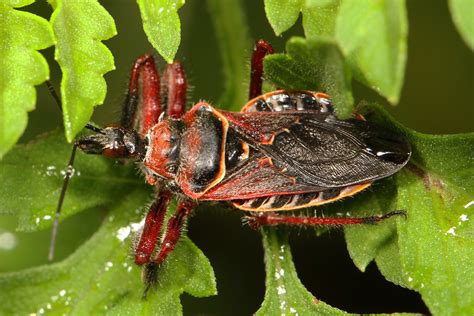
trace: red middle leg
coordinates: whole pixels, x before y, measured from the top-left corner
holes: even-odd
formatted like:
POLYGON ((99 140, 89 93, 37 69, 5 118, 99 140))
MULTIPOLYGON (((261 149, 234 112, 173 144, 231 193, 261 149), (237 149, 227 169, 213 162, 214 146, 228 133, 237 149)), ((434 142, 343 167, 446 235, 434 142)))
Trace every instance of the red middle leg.
POLYGON ((167 106, 167 113, 169 117, 174 118, 179 118, 184 114, 185 110, 186 102, 187 84, 184 69, 180 62, 175 61, 167 66, 163 74, 163 80, 164 80, 162 93, 165 98, 167 98, 166 102, 167 106))
POLYGON ((182 230, 185 224, 187 219, 191 213, 196 203, 189 201, 185 201, 179 202, 176 213, 168 222, 167 229, 164 235, 160 250, 153 260, 153 262, 157 265, 161 264, 166 258, 170 252, 172 252, 180 238, 182 230))
POLYGON ((305 226, 336 226, 360 224, 374 224, 394 216, 399 215, 407 217, 405 211, 393 211, 383 215, 356 218, 348 217, 335 217, 331 218, 300 216, 291 216, 281 215, 269 212, 253 216, 249 216, 246 218, 248 223, 252 228, 256 229, 262 226, 269 226, 281 224, 305 226))
POLYGON ((158 269, 161 263, 163 263, 167 257, 174 249, 181 236, 181 233, 186 222, 187 217, 191 214, 192 210, 195 205, 193 201, 185 201, 178 204, 176 213, 168 222, 166 231, 162 240, 158 254, 144 266, 144 270, 142 272, 142 278, 145 284, 145 290, 143 296, 145 299, 149 290, 149 289, 155 285, 157 281, 158 269))
POLYGON ((157 244, 159 235, 161 230, 166 212, 171 196, 170 192, 164 190, 160 190, 158 198, 152 204, 146 216, 144 228, 137 247, 135 250, 135 263, 138 265, 142 265, 150 262, 151 255, 152 255, 157 244))
POLYGON ((261 39, 255 44, 254 50, 252 55, 251 66, 251 75, 249 93, 249 99, 252 99, 262 94, 263 70, 263 61, 265 56, 273 53, 273 49, 271 45, 267 42, 261 39))

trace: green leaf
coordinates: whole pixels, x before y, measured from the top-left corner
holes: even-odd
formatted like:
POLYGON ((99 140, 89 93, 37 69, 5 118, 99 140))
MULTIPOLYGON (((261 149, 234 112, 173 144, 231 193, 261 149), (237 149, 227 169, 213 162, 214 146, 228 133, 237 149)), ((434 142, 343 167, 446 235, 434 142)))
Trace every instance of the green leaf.
MULTIPOLYGON (((79 153, 76 158, 75 175, 70 182, 61 219, 73 213, 100 206, 111 210, 98 232, 69 258, 60 263, 9 274, 0 275, 0 285, 4 294, 0 297, 0 314, 27 314, 50 310, 56 314, 81 314, 102 313, 139 315, 150 314, 178 314, 181 310, 178 296, 184 291, 199 297, 216 294, 214 274, 208 261, 190 240, 184 236, 166 262, 160 269, 160 281, 156 290, 149 296, 147 301, 142 301, 143 287, 140 280, 140 269, 131 262, 127 248, 131 248, 132 237, 141 228, 138 223, 146 210, 144 206, 151 199, 150 191, 136 175, 133 166, 122 166, 97 156, 87 156, 79 153)), ((0 213, 18 213, 22 227, 30 230, 49 226, 51 222, 44 214, 52 217, 63 180, 59 170, 67 161, 70 150, 58 131, 29 144, 15 147, 0 164, 0 182, 5 183, 0 190, 0 213), (36 179, 33 186, 31 182, 24 179, 36 179), (41 220, 37 224, 35 218, 41 220)))
MULTIPOLYGON (((49 227, 52 223, 63 181, 63 175, 68 162, 72 147, 65 142, 59 130, 48 136, 44 135, 40 138, 26 145, 17 145, 0 163, 0 214, 17 214, 19 221, 19 230, 32 231, 49 227)), ((119 166, 113 161, 104 159, 98 156, 86 155, 78 150, 75 162, 75 174, 71 179, 61 215, 61 220, 79 212, 95 207, 107 205, 129 191, 140 188, 146 190, 142 180, 133 175, 137 174, 132 165, 124 166, 119 166)))
POLYGON ((127 250, 131 245, 131 236, 138 225, 132 221, 139 221, 143 203, 147 198, 147 192, 139 189, 131 189, 111 206, 110 213, 97 233, 71 256, 62 262, 19 272, 0 275, 0 285, 2 292, 0 299, 0 314, 41 314, 46 313, 76 315, 100 314, 123 315, 176 315, 182 312, 179 297, 184 291, 196 297, 210 296, 216 294, 216 288, 213 271, 207 259, 187 237, 182 238, 174 251, 160 268, 158 286, 148 294, 147 300, 142 300, 143 288, 140 276, 140 268, 132 263, 127 250))
POLYGON ((297 276, 286 234, 274 228, 261 229, 263 239, 266 279, 266 287, 265 298, 261 308, 257 311, 256 315, 346 315, 346 313, 330 306, 314 297, 312 294, 307 291, 297 276))
POLYGON ((351 90, 350 72, 344 64, 343 58, 338 48, 333 42, 326 40, 305 40, 301 38, 292 38, 287 43, 286 50, 288 54, 274 54, 265 58, 264 64, 266 77, 272 81, 278 87, 283 87, 289 89, 300 89, 325 92, 332 96, 333 103, 337 105, 337 112, 340 117, 348 117, 352 111, 353 105, 353 101, 351 90))
POLYGON ((403 83, 405 66, 407 55, 407 41, 408 25, 405 4, 405 0, 366 1, 350 0, 343 0, 338 13, 335 37, 344 55, 348 57, 355 72, 355 77, 385 97, 392 103, 398 103, 403 83))
POLYGON ((180 21, 177 11, 184 5, 185 1, 183 0, 137 0, 140 10, 144 29, 149 41, 153 46, 168 63, 172 63, 179 46, 181 38, 180 21))
POLYGON ((113 19, 105 9, 95 0, 50 0, 54 7, 54 11, 51 18, 51 22, 57 41, 55 53, 55 58, 59 64, 63 74, 61 84, 61 93, 65 131, 68 141, 72 141, 76 135, 85 125, 89 120, 95 106, 103 103, 106 95, 107 87, 103 75, 115 68, 112 54, 101 41, 111 38, 117 33, 113 19))
MULTIPOLYGON (((390 219, 369 228, 365 227, 349 226, 345 228, 346 241, 350 255, 355 264, 361 271, 365 271, 366 267, 375 259, 379 269, 386 279, 396 284, 406 287, 402 274, 397 240, 396 219, 390 219)), ((344 201, 344 205, 343 209, 348 217, 350 215, 359 217, 385 213, 392 210, 396 210, 395 198, 397 191, 396 182, 392 179, 385 179, 374 184, 371 188, 349 200, 344 201)), ((341 206, 337 203, 332 207, 340 211, 341 206)))
POLYGON ((473 2, 470 0, 449 0, 449 6, 454 23, 462 37, 468 46, 474 51, 474 13, 473 2))
POLYGON ((322 36, 333 37, 335 32, 337 14, 341 0, 306 0, 306 7, 302 10, 303 16, 303 26, 306 37, 310 39, 316 39, 322 36))
POLYGON ((296 23, 301 11, 303 15, 303 24, 306 36, 309 38, 315 38, 318 36, 330 36, 334 33, 336 16, 340 0, 265 0, 265 11, 268 19, 276 35, 280 35, 296 23))
POLYGON ((304 3, 304 0, 264 0, 265 7, 265 11, 268 19, 276 35, 279 35, 291 27, 297 20, 300 12, 304 3))
POLYGON ((372 88, 385 97, 392 103, 397 103, 402 89, 407 52, 407 35, 408 31, 406 11, 404 0, 369 1, 345 0, 265 0, 265 10, 269 21, 278 36, 289 28, 297 21, 300 11, 303 16, 303 26, 307 39, 318 40, 322 38, 333 38, 341 48, 344 55, 349 61, 357 79, 372 88))
POLYGON ((247 88, 243 86, 243 82, 248 82, 250 71, 248 61, 250 58, 250 50, 251 44, 249 38, 247 26, 241 4, 239 0, 228 0, 224 1, 218 0, 207 0, 207 4, 216 34, 223 65, 223 70, 225 78, 225 87, 219 101, 222 108, 238 111, 248 100, 247 88))
POLYGON ((448 135, 428 135, 415 132, 405 128, 395 122, 383 111, 378 107, 366 105, 361 111, 369 113, 367 118, 399 131, 407 136, 413 146, 413 156, 409 165, 391 179, 386 180, 372 192, 358 196, 355 201, 348 205, 350 209, 364 209, 368 211, 357 213, 362 215, 380 213, 396 209, 406 210, 408 214, 407 220, 401 219, 393 220, 385 225, 379 225, 369 230, 359 227, 346 227, 346 238, 351 256, 359 267, 363 269, 374 257, 382 273, 391 281, 419 292, 433 314, 474 314, 474 283, 466 280, 474 280, 474 226, 471 221, 474 216, 474 134, 448 135))
POLYGON ((0 3, 0 65, 1 69, 0 86, 0 160, 19 139, 26 127, 28 117, 27 112, 33 110, 36 102, 36 92, 34 86, 44 82, 49 76, 49 70, 46 60, 37 50, 47 48, 53 44, 53 34, 48 21, 31 13, 15 10, 14 7, 20 7, 30 4, 34 0, 16 1, 11 0, 0 3))

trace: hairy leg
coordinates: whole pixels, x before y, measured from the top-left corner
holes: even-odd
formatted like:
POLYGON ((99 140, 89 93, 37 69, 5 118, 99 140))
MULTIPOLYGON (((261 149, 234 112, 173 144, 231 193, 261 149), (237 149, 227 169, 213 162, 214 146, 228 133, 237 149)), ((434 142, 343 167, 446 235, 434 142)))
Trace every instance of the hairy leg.
POLYGON ((124 105, 120 125, 128 129, 135 129, 145 135, 149 128, 157 123, 162 111, 160 97, 160 77, 155 65, 154 58, 150 55, 143 55, 136 60, 132 68, 126 100, 124 105))
POLYGON ((191 213, 195 204, 194 202, 188 200, 179 202, 175 215, 171 217, 168 222, 166 232, 165 232, 158 252, 151 262, 147 263, 143 271, 142 278, 146 287, 143 296, 145 299, 150 288, 156 284, 157 280, 157 274, 160 264, 163 263, 168 256, 174 249, 181 236, 181 234, 187 219, 191 213))
POLYGON ((171 64, 168 64, 163 74, 163 78, 162 95, 166 99, 164 103, 167 104, 167 113, 169 117, 174 118, 179 118, 184 114, 186 105, 187 82, 183 66, 180 62, 175 61, 171 64))
POLYGON ((135 250, 135 263, 138 265, 142 265, 150 262, 151 255, 152 255, 158 242, 158 238, 162 228, 165 215, 171 196, 170 192, 161 189, 157 198, 150 207, 146 217, 143 231, 140 237, 140 240, 135 250))
POLYGON ((356 218, 350 217, 322 217, 300 216, 290 216, 277 214, 270 212, 257 214, 253 216, 247 216, 246 219, 248 223, 252 228, 256 229, 262 226, 269 226, 282 224, 304 226, 336 226, 360 224, 374 224, 397 215, 406 217, 406 212, 402 211, 393 211, 386 214, 373 216, 356 218))
POLYGON ((273 53, 273 49, 271 45, 267 42, 262 39, 260 39, 255 45, 251 61, 250 87, 249 88, 249 99, 252 99, 262 94, 263 70, 263 61, 265 56, 273 53))

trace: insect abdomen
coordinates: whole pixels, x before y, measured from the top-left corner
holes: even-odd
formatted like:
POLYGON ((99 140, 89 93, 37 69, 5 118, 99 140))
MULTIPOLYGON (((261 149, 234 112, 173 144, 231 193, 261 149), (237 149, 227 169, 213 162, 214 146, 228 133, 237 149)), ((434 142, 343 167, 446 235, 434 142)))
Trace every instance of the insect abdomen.
POLYGON ((365 183, 341 188, 328 189, 323 191, 303 193, 296 194, 278 195, 266 196, 257 198, 236 200, 232 202, 236 208, 248 211, 286 211, 329 203, 357 193, 368 187, 372 183, 365 183))
POLYGON ((277 90, 262 95, 249 101, 243 108, 241 112, 272 112, 295 111, 314 111, 322 113, 333 113, 334 110, 331 103, 330 97, 326 94, 318 92, 317 93, 309 91, 295 91, 277 90))

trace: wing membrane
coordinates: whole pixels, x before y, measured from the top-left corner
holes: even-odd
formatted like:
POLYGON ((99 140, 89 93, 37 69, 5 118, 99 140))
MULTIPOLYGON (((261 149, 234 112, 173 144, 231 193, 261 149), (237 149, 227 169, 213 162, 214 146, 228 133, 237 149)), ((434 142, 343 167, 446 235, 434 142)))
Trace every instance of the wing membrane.
POLYGON ((268 113, 263 112, 251 113, 224 113, 230 124, 230 128, 234 129, 249 145, 264 156, 271 158, 275 169, 280 170, 296 178, 296 183, 317 188, 328 188, 339 187, 368 182, 391 175, 403 167, 407 162, 411 153, 409 144, 404 138, 377 125, 369 122, 357 120, 339 120, 332 116, 298 111, 300 112, 268 113))

